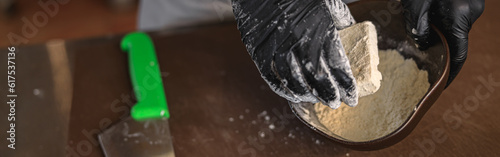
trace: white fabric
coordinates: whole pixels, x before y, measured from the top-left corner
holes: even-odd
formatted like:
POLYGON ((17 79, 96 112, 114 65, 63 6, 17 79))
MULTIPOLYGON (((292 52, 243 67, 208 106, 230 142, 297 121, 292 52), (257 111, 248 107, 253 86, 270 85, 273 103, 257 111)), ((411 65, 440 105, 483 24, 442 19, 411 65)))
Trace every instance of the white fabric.
MULTIPOLYGON (((144 31, 161 29, 171 27, 182 26, 201 22, 234 19, 230 2, 230 0, 141 0, 139 6, 138 29, 144 31)), ((342 0, 346 3, 349 3, 358 0, 342 0)))

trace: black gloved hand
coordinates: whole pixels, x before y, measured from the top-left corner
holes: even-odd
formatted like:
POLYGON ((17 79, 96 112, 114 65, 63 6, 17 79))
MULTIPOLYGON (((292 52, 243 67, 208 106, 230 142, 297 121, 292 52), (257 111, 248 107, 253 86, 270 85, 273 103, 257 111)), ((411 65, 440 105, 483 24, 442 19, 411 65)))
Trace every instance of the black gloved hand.
POLYGON ((292 102, 318 102, 318 100, 332 108, 338 108, 341 100, 351 106, 355 106, 357 102, 357 92, 354 79, 337 31, 355 23, 346 5, 339 0, 232 0, 233 10, 243 42, 262 75, 262 76, 276 93, 292 102))
POLYGON ((473 23, 477 20, 484 10, 484 0, 401 0, 404 9, 404 13, 406 24, 406 30, 415 40, 419 44, 421 49, 426 49, 429 45, 428 41, 430 28, 429 23, 433 23, 444 35, 448 43, 450 51, 450 60, 451 66, 449 78, 446 87, 450 84, 460 71, 467 57, 468 45, 468 35, 473 23))

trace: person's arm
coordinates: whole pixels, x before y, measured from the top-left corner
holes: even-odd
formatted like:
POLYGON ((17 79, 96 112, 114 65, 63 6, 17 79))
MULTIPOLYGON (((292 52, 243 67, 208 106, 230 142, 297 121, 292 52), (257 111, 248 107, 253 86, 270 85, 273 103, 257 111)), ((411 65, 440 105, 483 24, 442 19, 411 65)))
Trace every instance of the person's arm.
POLYGON ((431 23, 437 26, 439 30, 443 33, 448 43, 450 51, 450 74, 448 79, 447 86, 451 83, 458 74, 462 67, 467 57, 468 49, 468 35, 473 23, 477 20, 484 10, 484 0, 402 0, 406 24, 407 33, 411 35, 423 50, 428 47, 430 24, 431 23))

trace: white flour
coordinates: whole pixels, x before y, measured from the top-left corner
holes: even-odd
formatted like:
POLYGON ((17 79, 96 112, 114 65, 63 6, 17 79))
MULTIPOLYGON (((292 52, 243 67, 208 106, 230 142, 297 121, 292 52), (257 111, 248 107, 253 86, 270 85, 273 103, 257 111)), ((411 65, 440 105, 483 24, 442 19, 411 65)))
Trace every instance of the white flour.
POLYGON ((428 75, 427 71, 419 70, 415 62, 410 59, 406 60, 395 50, 379 50, 380 63, 378 67, 383 77, 380 89, 373 94, 360 98, 357 107, 350 107, 344 104, 336 110, 332 109, 325 105, 319 103, 315 104, 314 109, 319 120, 325 127, 333 133, 351 141, 367 141, 379 138, 392 132, 404 123, 413 111, 417 104, 427 91, 430 86, 428 82, 428 75))

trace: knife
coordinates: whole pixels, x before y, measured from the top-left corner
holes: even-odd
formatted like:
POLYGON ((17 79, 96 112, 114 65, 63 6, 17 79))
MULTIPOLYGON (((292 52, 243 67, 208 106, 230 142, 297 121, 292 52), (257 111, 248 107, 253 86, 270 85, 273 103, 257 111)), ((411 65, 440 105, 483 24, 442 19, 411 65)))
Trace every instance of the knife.
POLYGON ((106 157, 140 157, 144 156, 167 157, 174 157, 174 151, 168 123, 168 119, 170 116, 168 109, 159 67, 153 43, 151 39, 147 34, 139 32, 134 32, 126 35, 121 42, 121 49, 128 53, 130 74, 133 87, 137 102, 131 109, 131 117, 128 117, 107 129, 98 135, 99 141, 106 157))

